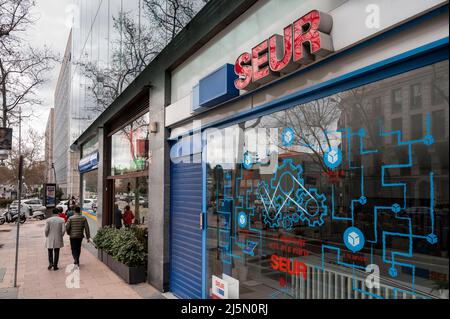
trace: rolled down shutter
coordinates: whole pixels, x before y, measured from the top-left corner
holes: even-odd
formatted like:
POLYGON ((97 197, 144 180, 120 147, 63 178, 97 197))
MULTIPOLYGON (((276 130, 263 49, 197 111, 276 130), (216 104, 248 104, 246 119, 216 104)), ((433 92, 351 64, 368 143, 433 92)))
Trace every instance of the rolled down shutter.
MULTIPOLYGON (((202 233, 199 220, 202 209, 202 163, 181 163, 177 164, 171 163, 171 170, 171 258, 170 289, 173 294, 180 298, 189 299, 202 299, 202 233)), ((184 158, 185 160, 193 157, 190 155, 184 158)))

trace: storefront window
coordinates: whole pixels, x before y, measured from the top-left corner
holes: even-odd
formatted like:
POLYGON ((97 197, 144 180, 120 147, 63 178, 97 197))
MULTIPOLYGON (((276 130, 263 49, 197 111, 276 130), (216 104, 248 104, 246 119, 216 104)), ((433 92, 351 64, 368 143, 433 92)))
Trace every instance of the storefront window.
POLYGON ((149 134, 148 130, 149 120, 149 115, 148 113, 123 128, 113 135, 111 142, 112 147, 111 152, 111 175, 114 176, 122 175, 135 172, 148 170, 148 150, 149 134))
POLYGON ((448 60, 390 78, 209 133, 205 132, 207 144, 207 250, 208 288, 212 287, 212 276, 230 276, 239 281, 239 298, 296 298, 307 299, 330 298, 443 298, 442 287, 448 287, 449 265, 448 253, 449 207, 448 179, 449 169, 449 132, 435 114, 449 120, 448 85, 440 93, 446 105, 436 104, 424 98, 420 109, 402 108, 402 88, 390 89, 399 82, 409 89, 413 84, 429 91, 432 79, 439 78, 448 83, 448 60), (397 113, 394 120, 390 113, 397 113))
POLYGON ((123 214, 125 211, 125 207, 129 206, 135 217, 133 223, 136 224, 146 224, 149 216, 148 187, 148 177, 135 177, 137 178, 117 179, 114 181, 115 199, 115 203, 123 214))
POLYGON ((92 236, 95 236, 98 228, 97 221, 97 205, 98 191, 97 187, 98 183, 98 169, 82 174, 82 205, 83 215, 86 216, 89 223, 89 226, 92 236))

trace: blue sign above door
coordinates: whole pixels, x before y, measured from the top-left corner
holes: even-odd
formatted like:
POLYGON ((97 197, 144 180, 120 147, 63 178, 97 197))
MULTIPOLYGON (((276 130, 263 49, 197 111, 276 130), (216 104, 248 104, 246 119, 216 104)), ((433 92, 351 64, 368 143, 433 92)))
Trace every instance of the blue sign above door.
POLYGON ((79 165, 79 172, 82 174, 98 168, 99 157, 99 153, 97 152, 94 153, 85 157, 80 160, 79 165))
POLYGON ((238 78, 234 71, 234 66, 230 64, 226 64, 200 80, 198 85, 193 88, 193 112, 198 112, 227 101, 235 97, 239 96, 239 90, 234 87, 234 81, 238 78))

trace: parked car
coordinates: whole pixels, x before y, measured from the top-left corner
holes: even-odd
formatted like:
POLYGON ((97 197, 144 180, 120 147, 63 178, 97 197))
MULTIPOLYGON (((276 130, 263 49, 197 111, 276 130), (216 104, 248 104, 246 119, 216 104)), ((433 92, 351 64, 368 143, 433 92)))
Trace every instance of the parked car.
POLYGON ((83 207, 87 209, 92 209, 95 213, 97 209, 97 200, 95 199, 84 199, 83 207))
POLYGON ((64 214, 67 211, 68 207, 68 202, 70 201, 66 200, 64 201, 62 201, 57 204, 56 207, 62 207, 63 209, 64 214))
POLYGON ((29 206, 32 210, 32 212, 39 211, 45 211, 46 209, 47 208, 43 205, 41 200, 36 198, 31 198, 33 199, 29 199, 23 200, 23 202, 24 204, 29 206))
MULTIPOLYGON (((147 204, 148 206, 148 201, 142 196, 140 196, 139 199, 139 205, 144 206, 147 204)), ((135 200, 133 199, 131 203, 134 207, 135 205, 135 200)))

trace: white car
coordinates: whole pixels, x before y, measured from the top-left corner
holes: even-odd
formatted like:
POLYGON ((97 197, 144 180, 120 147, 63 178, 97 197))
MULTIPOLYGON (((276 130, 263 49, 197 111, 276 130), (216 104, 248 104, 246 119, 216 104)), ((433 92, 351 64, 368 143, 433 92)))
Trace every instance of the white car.
POLYGON ((57 204, 56 207, 62 207, 63 209, 64 214, 67 211, 68 207, 68 202, 70 201, 66 200, 64 201, 62 201, 57 204))
POLYGON ((90 209, 91 209, 95 212, 97 209, 97 200, 95 199, 84 199, 83 208, 90 209))
POLYGON ((29 206, 30 207, 31 207, 32 212, 39 211, 45 211, 46 209, 46 207, 42 205, 42 201, 36 198, 35 198, 33 199, 27 199, 22 201, 24 204, 29 206))

